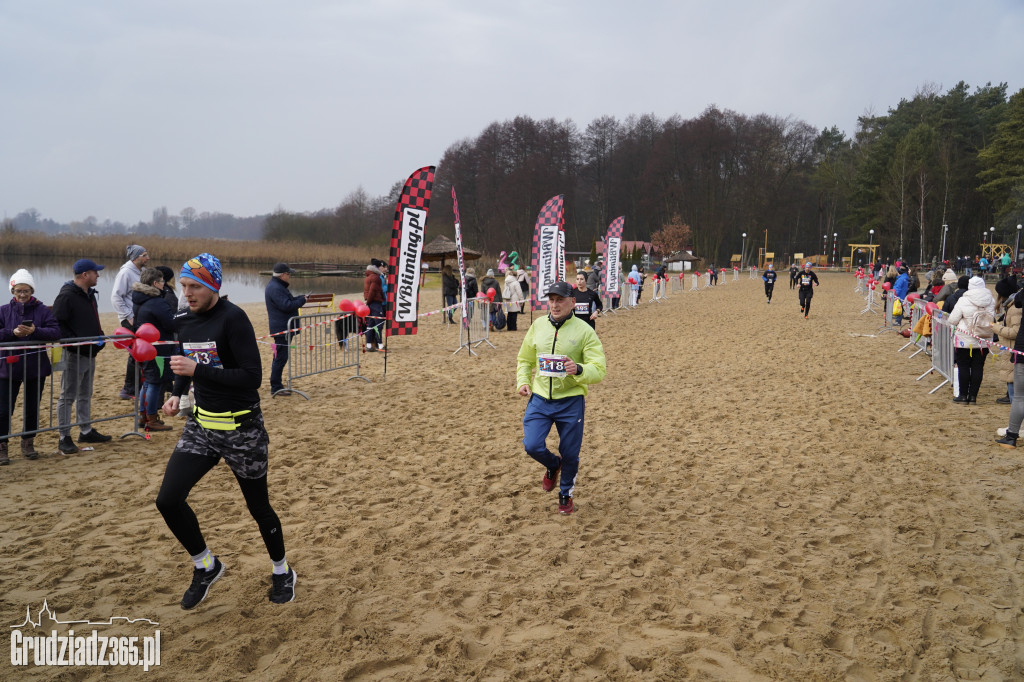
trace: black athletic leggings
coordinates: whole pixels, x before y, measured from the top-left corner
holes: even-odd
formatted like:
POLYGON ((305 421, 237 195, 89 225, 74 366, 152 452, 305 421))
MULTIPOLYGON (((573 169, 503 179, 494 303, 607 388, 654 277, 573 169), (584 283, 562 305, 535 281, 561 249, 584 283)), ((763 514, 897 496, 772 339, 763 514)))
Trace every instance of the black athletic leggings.
POLYGON ((805 289, 801 288, 798 293, 801 306, 804 310, 805 315, 808 315, 810 310, 812 297, 813 297, 813 290, 809 288, 805 289))
MULTIPOLYGON (((168 463, 164 478, 156 500, 156 505, 171 531, 192 557, 197 555, 207 547, 194 512, 186 500, 191 490, 200 479, 218 463, 217 458, 174 451, 168 463)), ((247 504, 250 513, 258 525, 271 560, 280 562, 285 556, 284 538, 279 519, 269 502, 267 476, 256 479, 244 479, 235 475, 247 504)))

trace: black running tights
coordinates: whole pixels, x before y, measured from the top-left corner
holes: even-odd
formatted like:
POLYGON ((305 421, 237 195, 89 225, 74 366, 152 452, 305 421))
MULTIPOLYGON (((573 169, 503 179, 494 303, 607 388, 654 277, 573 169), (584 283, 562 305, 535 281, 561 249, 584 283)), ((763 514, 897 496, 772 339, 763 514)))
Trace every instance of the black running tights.
MULTIPOLYGON (((188 495, 197 482, 218 463, 217 458, 174 451, 169 461, 161 487, 156 500, 156 505, 171 531, 192 557, 197 555, 207 547, 194 512, 187 502, 188 495)), ((279 518, 269 503, 267 476, 256 479, 244 479, 235 475, 250 513, 258 525, 266 547, 272 561, 281 561, 285 556, 284 540, 279 518)))

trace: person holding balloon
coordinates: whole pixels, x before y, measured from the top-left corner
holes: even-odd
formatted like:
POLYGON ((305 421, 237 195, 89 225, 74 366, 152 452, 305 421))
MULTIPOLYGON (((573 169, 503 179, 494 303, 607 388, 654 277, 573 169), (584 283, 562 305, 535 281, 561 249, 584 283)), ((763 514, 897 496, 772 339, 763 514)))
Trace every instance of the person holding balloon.
POLYGON ((162 408, 166 415, 178 414, 181 397, 193 383, 195 403, 168 462, 155 504, 171 531, 190 556, 194 569, 191 583, 180 601, 182 609, 194 609, 205 599, 211 586, 224 575, 226 565, 209 550, 194 512, 187 500, 192 489, 222 458, 229 466, 245 499, 247 509, 256 522, 273 565, 269 600, 278 605, 294 600, 297 575, 287 562, 281 522, 269 501, 268 484, 269 439, 261 411, 259 390, 262 380, 261 358, 253 326, 244 310, 219 295, 223 275, 218 258, 206 252, 186 261, 178 277, 190 310, 174 317, 182 354, 171 355, 170 366, 176 377, 173 392, 162 408))
POLYGON ((369 319, 367 323, 367 316, 363 316, 365 333, 366 351, 371 352, 382 351, 381 344, 383 340, 382 332, 385 316, 385 307, 386 300, 382 282, 383 274, 377 264, 383 262, 373 258, 371 263, 366 267, 364 282, 364 300, 369 311, 369 319))
MULTIPOLYGON (((163 294, 164 276, 158 269, 147 267, 140 272, 140 281, 131 285, 131 297, 136 328, 136 336, 151 345, 157 341, 173 341, 173 313, 163 294), (141 331, 145 323, 155 327, 156 333, 141 331)), ((164 366, 171 353, 171 344, 155 345, 152 358, 147 347, 137 344, 133 354, 137 362, 141 362, 142 373, 144 380, 139 408, 144 414, 145 426, 148 431, 169 431, 173 428, 160 419, 159 410, 162 405, 161 400, 164 366)))

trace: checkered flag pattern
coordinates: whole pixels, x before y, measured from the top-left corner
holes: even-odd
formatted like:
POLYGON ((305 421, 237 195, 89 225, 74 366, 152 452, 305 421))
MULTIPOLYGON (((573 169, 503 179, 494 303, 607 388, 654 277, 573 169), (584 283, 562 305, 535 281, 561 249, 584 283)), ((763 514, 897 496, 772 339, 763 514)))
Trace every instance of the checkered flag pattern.
POLYGON ((453 203, 454 221, 456 223, 461 224, 459 213, 459 209, 457 200, 455 187, 453 186, 451 191, 453 203))
POLYGON ((541 278, 539 267, 540 242, 541 227, 545 225, 558 225, 561 230, 563 226, 563 201, 564 195, 558 195, 548 200, 539 212, 531 249, 531 305, 533 310, 548 310, 547 297, 540 298, 539 294, 541 278))
MULTIPOLYGON (((618 297, 618 289, 614 292, 609 290, 608 286, 611 269, 607 256, 608 255, 607 246, 611 239, 618 238, 621 240, 624 226, 624 216, 621 216, 612 221, 608 229, 605 242, 606 246, 605 252, 604 275, 605 275, 603 285, 605 291, 605 295, 611 297, 618 297)), ((621 265, 621 251, 618 258, 621 265)), ((618 282, 620 288, 623 282, 618 282)))
POLYGON ((401 236, 403 212, 407 208, 413 208, 428 212, 435 169, 432 165, 415 171, 408 179, 405 184, 396 207, 389 253, 389 272, 387 277, 388 287, 386 316, 387 320, 386 332, 387 336, 396 335, 412 335, 417 333, 417 322, 394 322, 396 283, 401 236))

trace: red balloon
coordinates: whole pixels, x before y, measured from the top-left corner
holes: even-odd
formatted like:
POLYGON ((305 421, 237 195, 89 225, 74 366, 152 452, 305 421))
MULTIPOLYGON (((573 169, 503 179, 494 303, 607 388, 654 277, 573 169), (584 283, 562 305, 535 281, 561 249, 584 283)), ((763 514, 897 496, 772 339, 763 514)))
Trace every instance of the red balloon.
POLYGON ((907 301, 910 302, 914 301, 920 298, 920 294, 919 294, 915 292, 907 295, 906 298, 907 301))
POLYGON ((355 308, 355 312, 356 316, 362 319, 368 316, 370 310, 367 305, 361 304, 355 308))
POLYGON ((486 295, 486 297, 492 302, 495 297, 497 292, 496 291, 493 287, 491 287, 487 290, 486 295))
POLYGON ((135 333, 137 339, 141 339, 150 343, 157 342, 160 338, 160 332, 152 323, 145 323, 138 328, 135 333))
POLYGON ((134 333, 130 330, 123 327, 118 327, 114 332, 115 336, 127 335, 133 338, 121 339, 116 339, 112 341, 113 345, 117 348, 122 349, 126 349, 130 347, 134 338, 134 333))
POLYGON ((891 289, 891 283, 889 282, 885 282, 882 284, 882 288, 887 291, 891 289))
POLYGON ((485 293, 483 292, 478 291, 477 295, 476 296, 477 299, 485 299, 487 298, 485 293))
POLYGON ((934 302, 927 302, 925 308, 927 313, 930 315, 934 314, 939 308, 934 302))
POLYGON ((342 312, 353 312, 356 308, 355 304, 351 300, 347 299, 342 299, 339 303, 339 310, 342 312))
POLYGON ((143 362, 154 359, 157 354, 156 348, 148 341, 137 337, 131 345, 130 353, 135 360, 139 362, 143 362))

